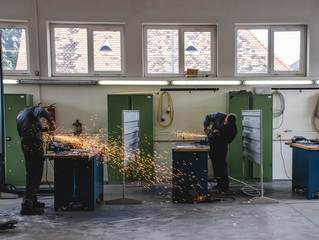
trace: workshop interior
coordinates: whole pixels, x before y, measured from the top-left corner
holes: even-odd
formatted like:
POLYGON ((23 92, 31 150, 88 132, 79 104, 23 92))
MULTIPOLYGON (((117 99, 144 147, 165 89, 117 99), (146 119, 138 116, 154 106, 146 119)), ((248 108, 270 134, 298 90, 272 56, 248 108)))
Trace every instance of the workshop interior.
MULTIPOLYGON (((0 235, 10 238, 22 236, 23 232, 30 238, 52 230, 48 225, 42 226, 44 231, 35 230, 38 223, 46 221, 59 230, 51 236, 58 237, 59 232, 66 234, 59 222, 69 226, 64 229, 82 229, 85 224, 78 219, 87 217, 95 226, 86 233, 73 231, 69 239, 150 239, 202 239, 212 231, 216 236, 225 236, 226 225, 241 236, 251 237, 262 231, 262 222, 269 218, 269 226, 265 230, 265 236, 275 228, 279 234, 271 238, 278 239, 285 231, 294 232, 298 223, 282 225, 285 212, 287 220, 296 213, 309 231, 309 238, 319 233, 319 219, 316 214, 317 210, 302 212, 305 206, 318 207, 319 189, 319 58, 318 3, 310 0, 299 1, 285 0, 252 1, 240 0, 221 1, 161 0, 146 1, 120 0, 116 1, 88 0, 1 0, 0 16, 1 58, 0 109, 0 207, 0 235), (19 211, 26 184, 26 167, 16 121, 18 114, 28 106, 39 106, 47 109, 57 125, 57 130, 43 132, 44 168, 38 195, 46 204, 44 215, 31 218, 20 216, 19 211), (203 123, 207 115, 218 112, 236 115, 237 136, 227 146, 226 160, 229 188, 227 192, 219 191, 210 155, 215 137, 213 130, 205 132, 203 123), (161 224, 166 220, 173 219, 166 232, 161 230, 161 224), (107 219, 97 232, 92 231, 103 217, 107 219), (198 219, 204 215, 197 225, 191 226, 191 219, 198 219), (182 231, 178 222, 189 226, 189 230, 182 231), (258 230, 242 233, 249 225, 258 230), (130 227, 125 225, 124 219, 131 220, 130 227), (123 227, 123 236, 117 229, 123 227), (266 205, 272 209, 267 214, 266 205), (199 233, 202 225, 205 232, 199 233)), ((239 239, 232 235, 223 239, 239 239)))

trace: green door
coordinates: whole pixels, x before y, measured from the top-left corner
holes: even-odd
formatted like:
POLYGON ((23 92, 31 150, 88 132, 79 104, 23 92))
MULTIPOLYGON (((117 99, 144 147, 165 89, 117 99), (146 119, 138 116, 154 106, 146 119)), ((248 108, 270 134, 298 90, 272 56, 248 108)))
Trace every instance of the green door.
POLYGON ((107 95, 108 103, 108 142, 110 151, 108 155, 108 180, 110 184, 120 184, 123 180, 122 168, 123 160, 121 156, 122 136, 121 123, 122 125, 122 110, 140 110, 140 162, 132 165, 126 173, 126 178, 130 180, 136 180, 140 177, 142 181, 151 182, 155 181, 154 180, 153 139, 153 95, 107 95))
POLYGON ((17 130, 16 119, 18 115, 25 107, 33 105, 33 99, 32 95, 22 94, 4 94, 5 112, 5 134, 6 138, 5 155, 5 175, 6 183, 12 184, 16 186, 25 186, 25 162, 23 153, 21 147, 20 139, 17 130))
MULTIPOLYGON (((263 132, 262 130, 263 148, 263 175, 265 181, 272 181, 272 148, 273 123, 273 109, 272 111, 273 103, 273 99, 271 94, 258 94, 252 95, 251 109, 262 109, 262 120, 263 126, 262 124, 263 132)), ((253 166, 253 178, 260 178, 260 166, 254 163, 253 166)))
MULTIPOLYGON (((229 176, 238 179, 242 180, 243 176, 243 168, 242 164, 243 160, 242 149, 242 115, 241 110, 245 110, 249 109, 250 94, 236 94, 228 93, 227 98, 227 113, 233 113, 237 115, 237 119, 236 123, 237 127, 237 135, 231 144, 229 144, 228 157, 228 162, 229 176)), ((245 177, 247 178, 249 175, 249 164, 246 160, 245 165, 245 177)))

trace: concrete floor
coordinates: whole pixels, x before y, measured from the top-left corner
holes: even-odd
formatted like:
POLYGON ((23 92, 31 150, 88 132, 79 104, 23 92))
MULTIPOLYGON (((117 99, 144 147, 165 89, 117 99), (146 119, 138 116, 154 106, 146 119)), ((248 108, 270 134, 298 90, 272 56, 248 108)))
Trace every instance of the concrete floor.
MULTIPOLYGON (((148 188, 142 187, 127 187, 126 198, 140 199, 144 202, 139 205, 106 205, 102 202, 98 203, 96 211, 92 212, 86 211, 75 211, 53 212, 53 196, 42 196, 40 200, 46 202, 45 214, 40 216, 23 216, 19 215, 21 199, 0 199, 0 221, 11 220, 17 220, 16 228, 0 231, 0 239, 61 239, 65 240, 72 239, 106 239, 110 240, 127 239, 149 239, 153 240, 162 239, 217 239, 221 240, 238 239, 248 240, 253 239, 287 239, 291 240, 310 239, 319 239, 319 198, 315 197, 311 200, 307 200, 305 193, 299 193, 291 192, 291 181, 275 181, 271 183, 265 183, 265 197, 274 198, 280 203, 268 204, 257 204, 249 203, 250 197, 242 193, 238 184, 230 186, 236 194, 230 195, 219 195, 209 187, 209 191, 215 199, 220 200, 208 203, 190 204, 172 204, 170 195, 171 185, 159 185, 148 188)), ((114 185, 105 185, 104 201, 121 197, 122 186, 114 185)))

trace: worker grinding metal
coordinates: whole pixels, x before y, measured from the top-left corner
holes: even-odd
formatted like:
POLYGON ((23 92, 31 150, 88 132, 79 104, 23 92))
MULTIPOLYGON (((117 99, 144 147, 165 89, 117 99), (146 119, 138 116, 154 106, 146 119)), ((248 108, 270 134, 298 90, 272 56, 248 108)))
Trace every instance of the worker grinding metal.
POLYGON ((21 205, 22 209, 20 213, 23 215, 36 215, 43 214, 44 210, 45 204, 37 201, 37 194, 41 181, 43 170, 44 161, 43 154, 44 154, 43 145, 42 132, 49 131, 54 132, 57 128, 55 123, 51 115, 46 108, 35 106, 25 108, 18 116, 17 119, 17 128, 19 135, 21 139, 21 145, 24 155, 25 159, 26 171, 26 185, 24 197, 21 205), (47 119, 49 128, 42 127, 41 118, 47 119))
POLYGON ((219 192, 229 192, 229 185, 228 172, 226 158, 227 153, 228 149, 228 144, 231 143, 236 136, 237 135, 236 116, 235 114, 227 114, 220 112, 216 112, 207 115, 204 122, 204 132, 208 135, 210 142, 210 150, 209 155, 211 159, 213 167, 214 177, 214 181, 217 181, 217 184, 214 188, 218 189, 219 192), (213 124, 211 129, 207 129, 212 122, 213 124))

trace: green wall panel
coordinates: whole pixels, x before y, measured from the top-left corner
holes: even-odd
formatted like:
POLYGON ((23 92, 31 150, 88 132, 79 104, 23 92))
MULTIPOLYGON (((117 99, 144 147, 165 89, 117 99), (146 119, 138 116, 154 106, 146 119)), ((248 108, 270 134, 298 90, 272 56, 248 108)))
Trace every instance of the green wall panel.
POLYGON ((20 139, 17 130, 16 119, 18 115, 25 107, 33 105, 33 96, 25 94, 4 94, 5 112, 5 134, 6 138, 5 151, 5 176, 6 182, 12 184, 16 186, 25 186, 25 162, 23 153, 21 147, 20 139))

